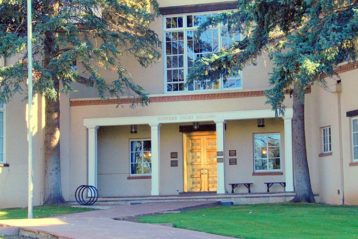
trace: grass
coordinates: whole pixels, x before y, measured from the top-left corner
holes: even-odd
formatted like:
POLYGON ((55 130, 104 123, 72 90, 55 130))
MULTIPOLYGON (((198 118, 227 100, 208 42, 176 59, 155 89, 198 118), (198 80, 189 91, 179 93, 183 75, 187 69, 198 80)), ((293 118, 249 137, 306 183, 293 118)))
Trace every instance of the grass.
POLYGON ((186 210, 180 213, 174 214, 146 215, 138 218, 138 222, 149 223, 167 223, 171 224, 175 227, 240 238, 253 239, 275 239, 279 238, 292 239, 296 238, 313 239, 323 238, 328 239, 333 238, 348 239, 358 238, 358 207, 338 206, 330 206, 318 204, 288 204, 273 204, 251 205, 229 206, 217 206, 209 208, 186 210))
MULTIPOLYGON (((50 206, 44 206, 34 207, 34 211, 33 212, 34 218, 41 218, 50 217, 67 214, 82 212, 93 210, 94 209, 82 208, 76 208, 66 205, 52 205, 50 206)), ((17 208, 15 209, 0 209, 0 220, 13 219, 22 219, 27 218, 27 208, 17 208)))

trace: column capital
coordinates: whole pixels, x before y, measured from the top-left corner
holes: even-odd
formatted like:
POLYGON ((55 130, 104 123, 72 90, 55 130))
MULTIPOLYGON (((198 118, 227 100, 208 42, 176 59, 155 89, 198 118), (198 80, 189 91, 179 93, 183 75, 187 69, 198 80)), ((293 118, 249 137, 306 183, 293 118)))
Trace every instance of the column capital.
POLYGON ((99 127, 100 126, 94 125, 85 125, 86 128, 90 130, 97 130, 99 127))
POLYGON ((214 124, 224 124, 225 122, 225 120, 223 119, 217 119, 213 121, 216 123, 214 124))
POLYGON ((160 128, 159 127, 162 125, 158 122, 152 122, 150 123, 149 124, 149 125, 151 128, 156 127, 160 128))

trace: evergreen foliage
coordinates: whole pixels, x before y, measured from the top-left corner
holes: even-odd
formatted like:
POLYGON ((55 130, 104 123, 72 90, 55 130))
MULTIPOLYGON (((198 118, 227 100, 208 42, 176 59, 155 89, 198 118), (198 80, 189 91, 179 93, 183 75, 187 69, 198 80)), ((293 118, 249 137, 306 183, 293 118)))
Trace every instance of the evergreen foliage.
MULTIPOLYGON (((156 16, 157 4, 154 0, 120 0, 33 0, 33 23, 34 67, 35 73, 34 90, 50 99, 55 99, 59 92, 56 88, 57 82, 61 83, 61 91, 67 93, 73 90, 73 83, 75 82, 95 87, 101 97, 117 97, 124 95, 140 96, 145 100, 145 93, 143 88, 133 83, 123 63, 128 55, 134 56, 141 66, 146 67, 160 57, 158 49, 160 41, 156 33, 148 27, 156 16), (102 74, 103 70, 110 70, 117 78, 111 82, 106 82, 102 74), (46 35, 53 34, 51 45, 51 57, 45 49, 46 35), (74 67, 75 63, 80 67, 74 67)), ((18 60, 14 63, 0 68, 0 102, 8 102, 13 95, 22 91, 26 77, 26 64, 27 60, 26 49, 27 34, 26 23, 26 0, 0 0, 0 57, 18 56, 18 60)))
POLYGON ((269 79, 272 88, 266 91, 268 101, 274 109, 284 110, 283 102, 285 92, 292 89, 293 83, 297 81, 301 94, 316 81, 324 81, 324 76, 331 76, 335 74, 334 68, 340 63, 354 60, 356 54, 358 30, 358 10, 357 1, 307 0, 270 0, 260 1, 238 0, 238 11, 224 13, 210 19, 202 25, 199 33, 211 26, 221 23, 228 24, 231 32, 240 31, 243 36, 242 40, 234 44, 231 48, 225 49, 197 61, 191 71, 189 77, 191 81, 209 79, 215 81, 221 77, 227 77, 235 71, 243 69, 246 64, 251 63, 264 51, 268 51, 274 66, 269 79))

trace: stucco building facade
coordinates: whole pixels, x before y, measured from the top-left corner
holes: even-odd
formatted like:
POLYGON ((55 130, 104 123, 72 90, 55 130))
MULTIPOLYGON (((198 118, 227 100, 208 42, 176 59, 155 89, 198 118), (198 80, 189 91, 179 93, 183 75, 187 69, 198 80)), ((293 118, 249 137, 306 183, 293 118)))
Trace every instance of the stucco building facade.
MULTIPOLYGON (((269 88, 268 81, 271 65, 268 56, 262 55, 257 61, 257 66, 250 65, 227 81, 219 80, 217 84, 203 83, 185 84, 191 62, 197 58, 231 44, 238 36, 228 37, 223 26, 207 31, 201 39, 195 39, 195 28, 206 15, 234 7, 232 2, 214 0, 184 1, 160 0, 161 14, 151 26, 163 40, 162 59, 145 70, 130 56, 126 56, 126 64, 135 82, 140 84, 149 94, 150 102, 148 106, 133 105, 131 98, 101 100, 93 89, 79 86, 77 91, 68 96, 61 96, 61 168, 63 196, 67 200, 74 200, 75 189, 84 183, 97 186, 101 197, 176 195, 187 193, 210 192, 220 194, 231 194, 231 183, 251 183, 251 193, 266 193, 266 182, 285 182, 287 192, 293 192, 292 137, 292 102, 288 94, 285 101, 286 109, 285 115, 278 117, 265 102, 264 90, 269 88)), ((335 204, 358 204, 358 190, 355 183, 358 179, 358 73, 357 64, 347 63, 337 68, 340 78, 328 79, 325 87, 314 85, 306 97, 306 126, 307 148, 313 190, 320 202, 335 204)), ((2 126, 0 170, 0 207, 26 206, 27 188, 26 104, 19 95, 8 104, 1 107, 0 112, 2 126)), ((44 100, 36 96, 34 109, 37 117, 34 133, 35 183, 34 200, 36 205, 43 203, 44 167, 43 141, 44 137, 44 100)), ((271 193, 279 192, 284 189, 277 185, 271 188, 271 193)), ((109 82, 113 73, 109 71, 103 73, 109 82)), ((234 193, 247 193, 247 188, 236 189, 234 193)), ((1 59, 0 64, 11 64, 11 59, 1 59)))

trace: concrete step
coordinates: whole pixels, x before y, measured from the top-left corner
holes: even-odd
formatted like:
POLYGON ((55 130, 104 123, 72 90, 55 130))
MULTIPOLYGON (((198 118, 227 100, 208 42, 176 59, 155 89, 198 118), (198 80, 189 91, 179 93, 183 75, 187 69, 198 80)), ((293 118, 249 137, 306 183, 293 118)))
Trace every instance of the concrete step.
MULTIPOLYGON (((294 193, 281 192, 283 193, 262 193, 240 194, 226 194, 222 195, 212 194, 202 194, 194 195, 196 194, 186 195, 179 195, 157 196, 148 196, 126 197, 101 197, 95 205, 100 206, 121 205, 149 203, 170 202, 177 201, 179 202, 184 201, 188 201, 215 202, 232 202, 235 204, 248 204, 269 203, 288 202, 294 197, 294 193)), ((76 202, 72 202, 73 205, 76 205, 76 202)))

